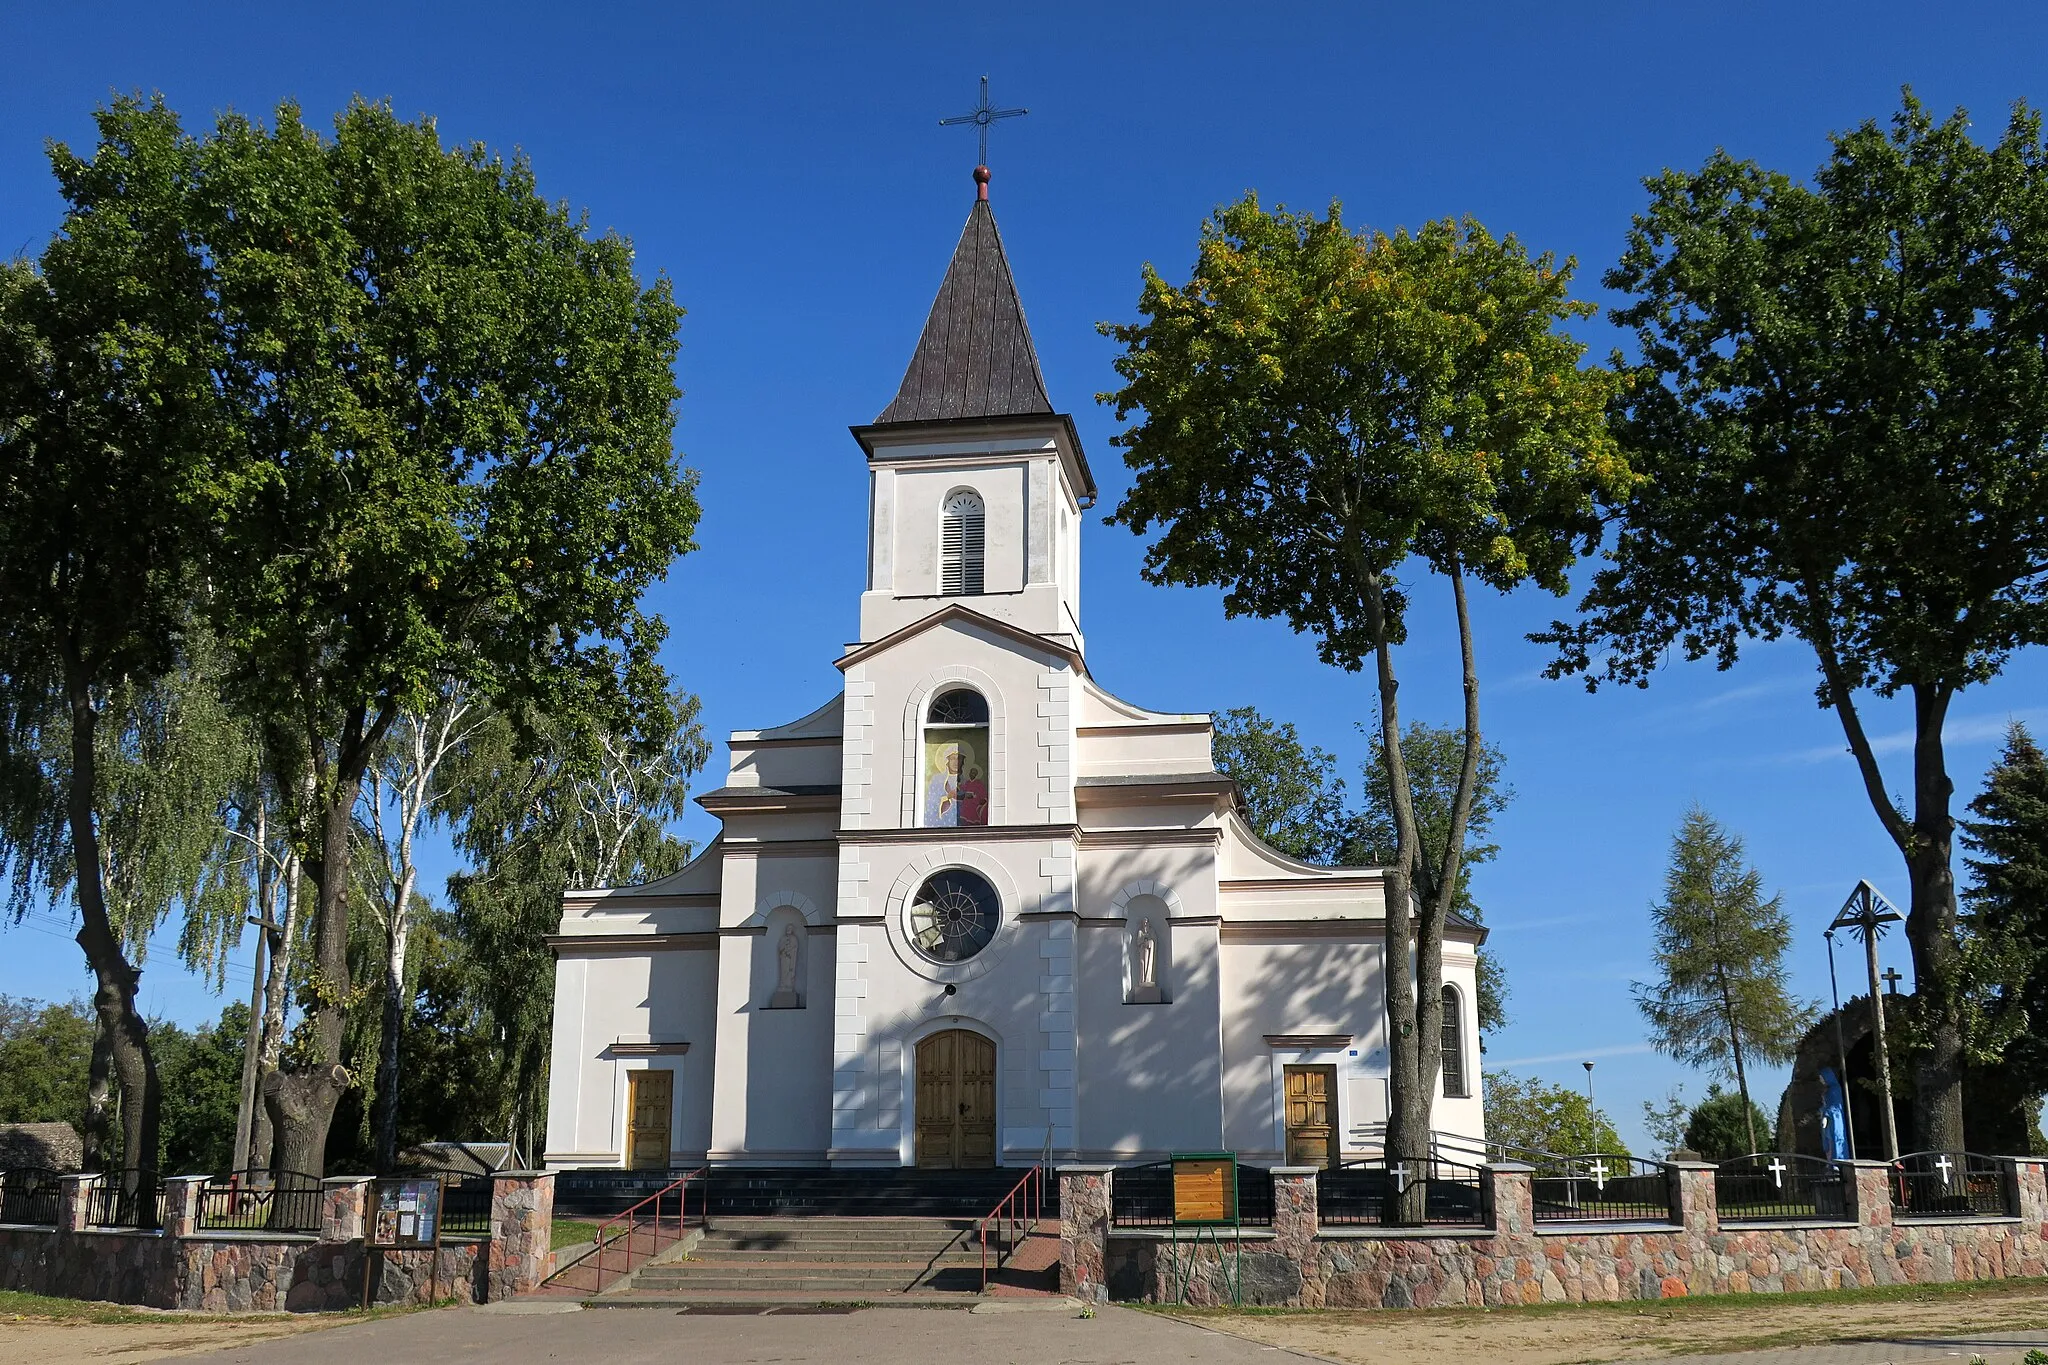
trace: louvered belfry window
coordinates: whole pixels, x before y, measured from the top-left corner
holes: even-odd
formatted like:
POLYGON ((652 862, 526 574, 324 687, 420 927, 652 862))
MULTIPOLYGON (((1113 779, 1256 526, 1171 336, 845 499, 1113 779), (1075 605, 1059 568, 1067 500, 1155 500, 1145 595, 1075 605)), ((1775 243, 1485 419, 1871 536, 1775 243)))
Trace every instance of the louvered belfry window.
POLYGON ((943 507, 941 557, 941 593, 948 596, 979 595, 983 593, 984 569, 984 506, 979 496, 973 492, 963 491, 949 495, 943 507))

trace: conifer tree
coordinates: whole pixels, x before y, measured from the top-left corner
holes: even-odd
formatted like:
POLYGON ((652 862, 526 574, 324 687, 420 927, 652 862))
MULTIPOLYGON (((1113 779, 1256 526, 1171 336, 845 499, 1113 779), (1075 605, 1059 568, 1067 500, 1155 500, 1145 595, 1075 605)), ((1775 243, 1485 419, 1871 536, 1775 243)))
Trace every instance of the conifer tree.
POLYGON ((1743 843, 1696 804, 1686 815, 1674 839, 1665 897, 1651 909, 1657 936, 1655 959, 1663 977, 1658 985, 1633 984, 1639 1008, 1651 1026, 1654 1048, 1688 1065, 1709 1067, 1736 1080, 1751 1152, 1760 1150, 1746 1068, 1752 1061, 1786 1062, 1812 1021, 1813 1011, 1789 994, 1783 958, 1791 936, 1780 895, 1764 900, 1760 872, 1743 864, 1743 843))
POLYGON ((1992 1009, 1998 1017, 1988 1031, 2006 1037, 2000 1060, 2017 1071, 2027 1091, 2048 1091, 2048 1043, 2040 1035, 2048 1023, 2048 759, 2024 724, 2010 725, 2000 759, 1989 773, 1985 789, 1967 807, 1976 818, 1962 822, 1965 847, 1981 856, 1965 858, 1973 883, 1964 895, 1965 929, 1974 952, 1966 955, 1996 965, 1992 1009))

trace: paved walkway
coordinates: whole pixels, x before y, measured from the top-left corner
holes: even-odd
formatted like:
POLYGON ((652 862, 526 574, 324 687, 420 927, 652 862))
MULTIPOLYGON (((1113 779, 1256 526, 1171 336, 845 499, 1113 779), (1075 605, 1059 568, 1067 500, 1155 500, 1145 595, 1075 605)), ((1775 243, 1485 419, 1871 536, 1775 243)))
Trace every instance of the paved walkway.
POLYGON ((605 1365, 668 1365, 681 1360, 697 1365, 989 1365, 1132 1365, 1237 1365, 1314 1359, 1149 1314, 1107 1306, 1087 1320, 1067 1300, 1043 1299, 987 1302, 968 1309, 794 1310, 724 1313, 638 1308, 579 1309, 569 1303, 519 1300, 496 1307, 426 1312, 337 1328, 185 1359, 272 1365, 408 1365, 412 1362, 475 1362, 479 1365, 538 1365, 542 1362, 601 1362, 605 1365))

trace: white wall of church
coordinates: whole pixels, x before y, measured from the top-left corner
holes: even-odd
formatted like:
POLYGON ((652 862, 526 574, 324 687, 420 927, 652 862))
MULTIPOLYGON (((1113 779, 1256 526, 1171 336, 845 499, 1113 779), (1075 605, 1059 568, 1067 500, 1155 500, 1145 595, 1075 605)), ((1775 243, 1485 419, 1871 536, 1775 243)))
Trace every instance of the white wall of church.
POLYGON ((923 822, 923 722, 931 697, 952 686, 968 686, 981 693, 990 706, 990 825, 1019 825, 1071 820, 1072 723, 1066 708, 1071 676, 1057 655, 1024 650, 968 622, 953 622, 914 637, 862 665, 862 683, 872 687, 872 724, 867 740, 873 746, 861 774, 873 827, 913 827, 923 822), (1061 675, 1049 684, 1048 673, 1061 675))
POLYGON ((625 1137, 627 1072, 646 1065, 675 1070, 671 1139, 672 1160, 701 1160, 709 1144, 712 1109, 715 953, 695 949, 637 953, 564 951, 557 961, 555 1023, 550 1083, 547 1161, 553 1165, 614 1164, 621 1162, 625 1137), (690 1042, 690 1051, 646 1057, 620 1054, 613 1045, 668 1044, 690 1042))
POLYGON ((1288 941, 1226 941, 1221 945, 1226 1145, 1253 1161, 1280 1161, 1284 1155, 1284 1112, 1278 1091, 1282 1063, 1335 1064, 1338 1068, 1338 1124, 1346 1133, 1346 1148, 1355 1150, 1355 1114, 1344 1111, 1355 1104, 1353 1081, 1385 1076, 1385 998, 1379 969, 1382 947, 1369 939, 1317 938, 1288 941), (1311 1054, 1288 1048, 1283 1055, 1266 1041, 1267 1035, 1350 1034, 1347 1045, 1311 1054))
POLYGON ((1082 1051, 1078 1090, 1080 1156, 1086 1161, 1219 1148, 1223 1138, 1219 1029, 1221 999, 1213 923, 1174 926, 1171 957, 1161 977, 1165 1003, 1127 1003, 1129 940, 1123 919, 1091 919, 1085 923, 1077 942, 1078 1020, 1082 1051))

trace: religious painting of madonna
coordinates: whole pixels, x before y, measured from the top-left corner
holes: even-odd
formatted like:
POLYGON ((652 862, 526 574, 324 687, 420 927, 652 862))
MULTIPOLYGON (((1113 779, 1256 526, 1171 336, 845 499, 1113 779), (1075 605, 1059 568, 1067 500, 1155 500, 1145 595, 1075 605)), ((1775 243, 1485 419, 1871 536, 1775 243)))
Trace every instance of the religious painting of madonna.
POLYGON ((927 827, 980 826, 988 823, 988 781, 987 730, 967 729, 942 735, 931 735, 926 739, 923 784, 923 824, 927 827))

